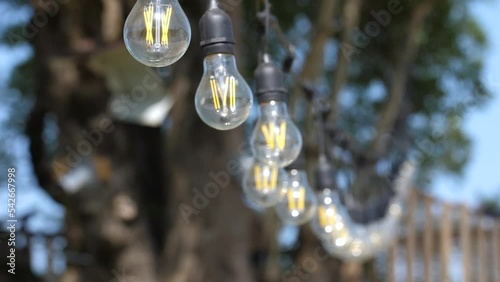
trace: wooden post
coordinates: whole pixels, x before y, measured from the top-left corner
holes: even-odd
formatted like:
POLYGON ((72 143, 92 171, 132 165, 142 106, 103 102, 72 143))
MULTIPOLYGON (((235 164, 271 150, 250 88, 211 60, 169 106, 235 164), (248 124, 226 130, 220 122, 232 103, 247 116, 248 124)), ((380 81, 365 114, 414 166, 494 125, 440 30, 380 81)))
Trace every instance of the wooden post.
POLYGON ((399 243, 399 236, 396 240, 396 242, 391 245, 388 249, 387 254, 387 282, 395 282, 395 264, 396 250, 399 243))
POLYGON ((500 229, 500 222, 495 221, 493 227, 492 237, 493 247, 493 256, 494 281, 500 281, 500 229))
POLYGON ((368 277, 370 282, 376 282, 380 281, 380 278, 377 270, 376 263, 376 259, 373 259, 367 263, 367 269, 368 267, 367 273, 368 271, 368 277))
POLYGON ((452 224, 450 218, 450 214, 451 206, 445 203, 443 205, 441 223, 441 265, 441 281, 445 282, 450 281, 448 265, 449 263, 450 254, 452 238, 452 224))
POLYGON ((487 251, 486 249, 487 245, 485 241, 486 239, 485 232, 483 228, 481 223, 482 223, 481 217, 478 218, 477 229, 477 238, 478 246, 477 244, 479 260, 478 281, 479 282, 487 282, 488 273, 489 269, 488 268, 487 251))
POLYGON ((407 229, 406 240, 407 250, 406 254, 407 258, 407 282, 413 282, 413 259, 415 255, 416 232, 415 221, 415 213, 417 194, 416 190, 412 189, 409 196, 408 201, 407 229))
POLYGON ((471 248, 470 225, 470 214, 466 206, 462 205, 460 208, 460 241, 462 257, 462 261, 463 281, 466 282, 471 282, 471 268, 470 270, 471 262, 471 248))
POLYGON ((434 227, 433 218, 431 210, 432 202, 432 197, 424 196, 425 219, 424 240, 424 282, 432 282, 432 269, 433 247, 433 243, 434 227))
POLYGON ((342 265, 342 281, 347 282, 362 282, 363 270, 362 266, 360 263, 354 262, 347 262, 342 265))

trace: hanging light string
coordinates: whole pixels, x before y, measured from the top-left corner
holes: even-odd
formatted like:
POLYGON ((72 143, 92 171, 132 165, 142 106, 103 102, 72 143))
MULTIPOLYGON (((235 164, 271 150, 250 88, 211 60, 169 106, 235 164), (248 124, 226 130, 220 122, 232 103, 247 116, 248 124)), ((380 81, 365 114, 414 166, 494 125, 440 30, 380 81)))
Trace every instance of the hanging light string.
POLYGON ((267 54, 269 53, 270 32, 270 26, 271 8, 271 4, 269 0, 264 0, 265 2, 265 24, 264 45, 264 53, 267 54))
POLYGON ((276 16, 271 13, 272 5, 269 0, 263 0, 264 4, 264 10, 257 12, 257 19, 259 24, 258 29, 260 36, 262 44, 263 42, 260 52, 259 60, 263 58, 265 54, 269 54, 270 50, 271 32, 272 31, 275 33, 281 46, 286 50, 286 56, 282 65, 282 69, 284 73, 290 74, 292 64, 295 59, 295 46, 289 42, 282 29, 276 16))
MULTIPOLYGON (((338 173, 332 167, 327 154, 327 137, 325 133, 328 131, 326 125, 328 117, 331 111, 330 105, 319 95, 319 91, 309 84, 304 84, 303 89, 308 99, 313 105, 313 111, 318 139, 318 170, 328 171, 332 174, 338 173)), ((368 224, 381 219, 385 216, 390 202, 394 195, 394 187, 390 187, 389 191, 385 190, 380 196, 364 205, 358 205, 352 206, 344 200, 344 204, 350 211, 351 218, 357 222, 363 224, 368 224)), ((344 193, 339 190, 339 194, 343 199, 344 193)), ((330 189, 336 189, 333 185, 330 189)))
MULTIPOLYGON (((329 160, 333 157, 339 165, 346 165, 352 169, 360 165, 368 163, 375 164, 378 160, 378 156, 367 156, 355 145, 354 138, 346 132, 331 124, 328 124, 328 117, 331 112, 330 104, 322 98, 317 89, 309 83, 302 81, 299 77, 292 74, 291 69, 296 56, 295 47, 287 38, 282 29, 276 16, 271 13, 271 5, 270 0, 263 0, 258 2, 260 8, 260 3, 264 3, 264 9, 257 12, 258 28, 260 39, 262 43, 259 52, 259 62, 267 62, 271 61, 270 49, 271 31, 275 33, 280 44, 286 52, 285 58, 282 63, 282 68, 283 72, 289 74, 295 84, 299 85, 304 93, 308 101, 313 104, 313 110, 315 117, 315 124, 317 128, 318 142, 318 159, 319 165, 331 165, 329 160), (335 140, 332 144, 351 156, 350 160, 346 160, 343 155, 339 158, 331 154, 327 140, 335 140)), ((339 191, 347 208, 350 209, 355 220, 360 223, 367 224, 381 218, 385 215, 388 204, 390 200, 394 195, 394 187, 390 187, 389 190, 382 194, 378 198, 371 201, 364 205, 352 201, 354 198, 349 191, 339 191), (347 196, 352 200, 347 200, 347 196)))

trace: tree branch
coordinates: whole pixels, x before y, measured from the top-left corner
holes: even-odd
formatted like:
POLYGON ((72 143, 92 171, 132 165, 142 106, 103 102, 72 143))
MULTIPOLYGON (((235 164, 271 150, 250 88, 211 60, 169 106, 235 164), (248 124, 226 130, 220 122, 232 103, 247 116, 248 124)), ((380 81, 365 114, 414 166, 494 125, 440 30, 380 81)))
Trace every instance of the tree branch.
POLYGON ((343 23, 344 21, 340 44, 337 54, 337 64, 331 84, 331 97, 332 111, 330 115, 330 120, 333 124, 339 116, 338 98, 347 78, 347 71, 350 59, 342 50, 342 46, 346 44, 351 44, 352 40, 351 32, 359 22, 360 18, 360 12, 362 5, 362 0, 353 0, 351 1, 347 1, 344 7, 343 14, 343 23))
POLYGON ((324 50, 325 45, 327 41, 335 32, 333 18, 336 12, 338 1, 327 0, 323 0, 320 5, 319 16, 315 26, 316 32, 313 39, 312 44, 301 73, 301 78, 306 81, 315 80, 319 77, 322 71, 324 50))
MULTIPOLYGON (((336 9, 338 5, 338 1, 330 0, 322 0, 320 6, 318 19, 313 29, 316 31, 314 35, 309 53, 308 53, 302 70, 300 74, 300 81, 313 81, 317 80, 323 70, 324 48, 327 40, 334 35, 336 29, 334 23, 334 16, 336 13, 336 9)), ((290 98, 290 109, 294 110, 297 101, 302 90, 301 86, 297 85, 290 98)))
POLYGON ((374 139, 373 145, 376 154, 383 152, 386 146, 385 137, 388 132, 392 129, 396 121, 400 111, 400 107, 403 99, 408 78, 409 67, 414 60, 419 47, 419 37, 425 20, 430 13, 436 0, 427 0, 420 3, 413 11, 408 28, 406 41, 403 49, 398 58, 393 72, 389 89, 389 99, 384 108, 376 126, 376 135, 374 139))

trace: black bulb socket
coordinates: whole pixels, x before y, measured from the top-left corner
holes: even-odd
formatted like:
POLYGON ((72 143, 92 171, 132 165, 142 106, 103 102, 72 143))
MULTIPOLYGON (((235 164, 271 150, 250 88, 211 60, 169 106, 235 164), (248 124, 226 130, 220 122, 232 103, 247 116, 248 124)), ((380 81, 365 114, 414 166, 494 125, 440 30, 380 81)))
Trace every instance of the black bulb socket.
POLYGON ((254 74, 256 81, 256 93, 257 99, 259 103, 266 103, 272 101, 286 102, 287 98, 287 92, 285 86, 284 79, 284 75, 280 68, 273 63, 269 61, 263 61, 257 68, 254 74))
POLYGON ((200 45, 202 48, 202 52, 205 57, 209 55, 220 53, 225 53, 234 54, 234 47, 235 43, 232 25, 232 22, 228 14, 221 9, 215 6, 214 6, 207 10, 200 20, 199 24, 200 30, 200 45))

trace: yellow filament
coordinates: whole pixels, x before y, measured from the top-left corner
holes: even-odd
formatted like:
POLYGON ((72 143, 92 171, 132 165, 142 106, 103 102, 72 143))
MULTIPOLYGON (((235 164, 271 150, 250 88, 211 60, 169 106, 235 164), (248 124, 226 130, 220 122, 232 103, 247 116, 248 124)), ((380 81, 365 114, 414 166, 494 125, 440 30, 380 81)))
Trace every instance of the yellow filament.
POLYGON ((335 218, 334 214, 328 214, 328 208, 327 210, 324 206, 320 206, 318 210, 319 214, 319 218, 320 224, 323 228, 327 226, 334 226, 335 224, 335 218))
POLYGON ((254 176, 257 190, 260 191, 262 190, 262 183, 261 179, 262 175, 260 166, 256 165, 255 167, 254 165, 254 176))
POLYGON ((324 206, 320 206, 318 210, 319 221, 321 226, 324 227, 326 227, 328 225, 327 218, 326 210, 324 206))
POLYGON ((230 109, 233 113, 236 109, 236 81, 235 77, 231 76, 230 79, 230 109))
POLYGON ((168 6, 165 12, 165 14, 162 18, 161 20, 162 24, 162 31, 161 44, 164 45, 168 46, 169 42, 168 34, 172 12, 172 6, 168 6))
POLYGON ((286 130, 287 126, 286 122, 283 121, 280 125, 279 130, 279 132, 275 132, 275 124, 271 122, 267 125, 262 125, 261 128, 263 134, 266 142, 269 148, 271 149, 275 149, 276 145, 277 145, 280 150, 284 150, 286 143, 286 130))
POLYGON ((288 190, 287 194, 288 198, 288 207, 290 212, 297 210, 301 212, 305 209, 305 190, 302 186, 298 191, 292 189, 288 190), (295 192, 298 192, 298 197, 296 197, 295 192))
POLYGON ((231 111, 236 111, 236 80, 234 76, 226 77, 224 80, 224 87, 221 88, 221 85, 219 85, 213 76, 210 79, 210 83, 212 95, 214 102, 214 106, 215 110, 219 110, 222 108, 227 111, 228 107, 228 98, 229 100, 229 107, 231 111), (222 107, 221 104, 221 99, 222 101, 222 107))
POLYGON ((219 99, 218 90, 217 84, 214 77, 211 77, 210 80, 210 84, 211 88, 212 96, 214 102, 214 106, 215 110, 220 110, 220 103, 219 99))
POLYGON ((288 206, 290 211, 296 210, 296 204, 294 196, 294 191, 292 190, 288 190, 287 197, 288 195, 288 206))
POLYGON ((152 5, 148 5, 150 6, 145 7, 144 12, 144 16, 146 31, 146 43, 150 45, 154 44, 153 43, 153 20, 154 8, 152 5))
POLYGON ((263 170, 262 170, 260 166, 256 165, 254 167, 254 176, 257 190, 260 191, 264 190, 265 188, 273 192, 276 188, 277 184, 278 171, 278 167, 274 166, 273 167, 265 166, 263 170))
POLYGON ((287 124, 286 122, 282 122, 280 126, 280 131, 278 136, 277 137, 277 143, 280 150, 284 150, 286 143, 286 134, 287 124))
POLYGON ((278 168, 277 166, 273 166, 271 173, 271 182, 269 186, 268 186, 270 190, 274 191, 276 189, 277 183, 278 172, 278 168))
POLYGON ((274 149, 275 147, 274 128, 274 123, 270 123, 267 125, 262 125, 261 128, 263 134, 266 142, 268 146, 270 149, 274 149))
POLYGON ((299 192, 298 206, 298 210, 301 211, 303 211, 305 208, 305 189, 303 188, 301 188, 299 192))

